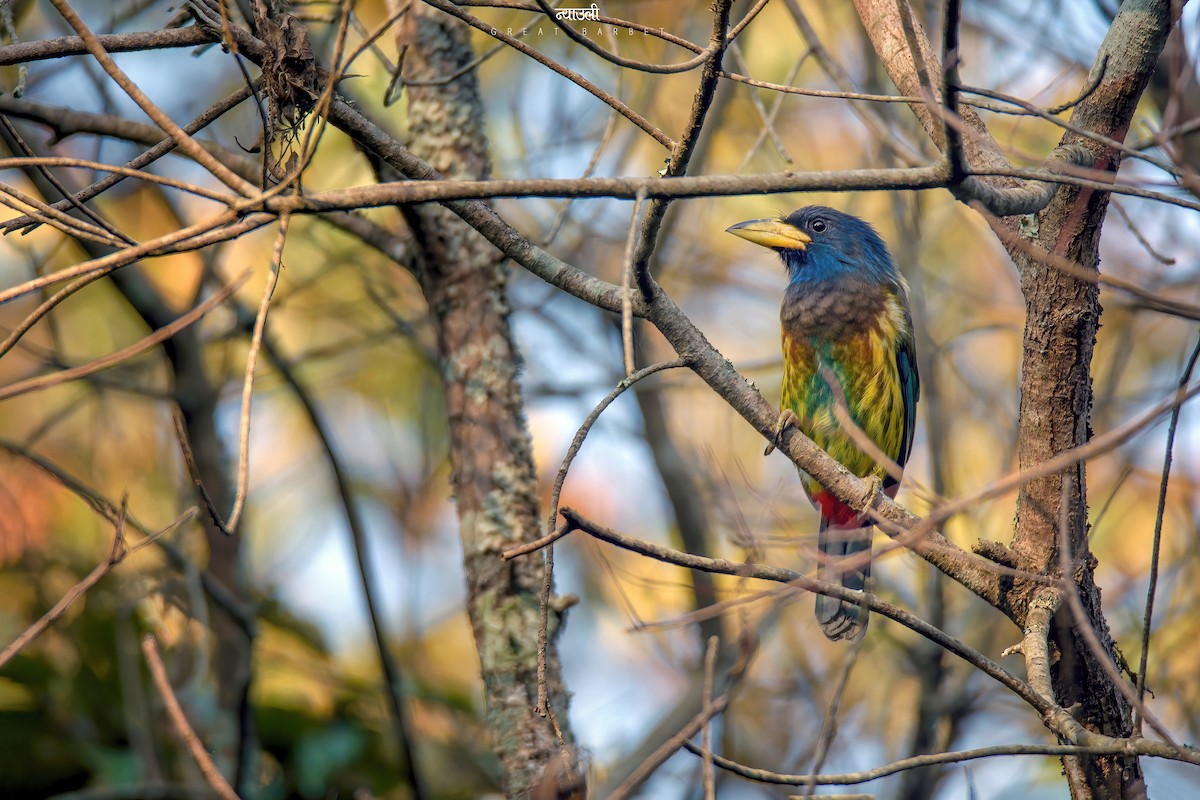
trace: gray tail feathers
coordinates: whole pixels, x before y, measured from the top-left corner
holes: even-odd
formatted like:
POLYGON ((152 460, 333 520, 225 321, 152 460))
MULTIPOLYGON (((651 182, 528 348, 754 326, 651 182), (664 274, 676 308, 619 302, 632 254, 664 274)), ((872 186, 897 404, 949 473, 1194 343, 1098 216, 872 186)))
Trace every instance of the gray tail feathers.
MULTIPOLYGON (((829 525, 822 519, 818 537, 819 558, 817 575, 818 579, 841 585, 848 589, 860 591, 865 589, 866 581, 870 573, 870 562, 858 554, 869 553, 871 546, 872 525, 848 528, 829 525)), ((824 633, 830 640, 854 639, 865 627, 869 619, 866 606, 818 594, 815 597, 815 615, 824 633)))

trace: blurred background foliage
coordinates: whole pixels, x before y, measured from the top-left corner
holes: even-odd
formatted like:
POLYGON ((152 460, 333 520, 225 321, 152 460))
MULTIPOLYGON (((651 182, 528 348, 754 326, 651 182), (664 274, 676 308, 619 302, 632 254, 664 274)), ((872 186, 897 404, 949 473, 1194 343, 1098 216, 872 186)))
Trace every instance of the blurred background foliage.
MULTIPOLYGON (((483 727, 477 658, 466 617, 456 518, 448 498, 447 437, 427 310, 413 277, 373 249, 311 216, 293 220, 268 331, 326 418, 369 532, 372 570, 384 590, 385 627, 406 681, 421 771, 434 798, 470 798, 496 791, 497 767, 483 727)), ((952 498, 1013 471, 1023 307, 1013 267, 983 221, 942 192, 712 198, 674 204, 654 264, 663 285, 723 353, 774 402, 780 387, 777 310, 785 275, 773 258, 721 233, 730 223, 822 202, 867 218, 884 234, 913 287, 924 391, 911 474, 916 483, 952 498)), ((241 568, 252 591, 255 616, 253 710, 261 740, 262 798, 406 797, 344 516, 324 452, 294 392, 275 366, 260 360, 251 443, 251 487, 241 568)), ((212 655, 197 578, 150 547, 119 566, 0 673, 0 795, 10 798, 150 796, 144 787, 194 781, 156 709, 137 645, 145 631, 160 635, 175 689, 202 738, 213 706, 207 661, 212 655)), ((29 449, 114 503, 127 491, 132 514, 155 530, 194 502, 165 399, 171 389, 160 351, 89 378, 3 402, 0 419, 0 641, 11 641, 109 553, 113 526, 11 446, 29 449)), ((677 546, 685 535, 667 483, 687 475, 686 502, 702 511, 706 552, 738 560, 751 551, 777 565, 807 569, 817 522, 785 457, 759 458, 763 441, 695 378, 667 371, 618 401, 593 430, 568 478, 562 502, 629 534, 677 546), (669 440, 683 467, 664 470, 655 453, 669 440), (656 403, 666 426, 651 424, 646 403, 656 403)), ((691 576, 577 536, 559 544, 558 590, 579 596, 561 642, 572 724, 600 787, 631 769, 639 743, 660 741, 692 714, 702 652, 691 576)), ((848 682, 827 771, 853 771, 911 754, 921 740, 941 749, 1046 739, 1040 723, 995 684, 878 616, 848 682)), ((890 166, 933 155, 906 106, 776 94, 724 81, 691 172, 711 174, 890 166), (776 118, 766 138, 756 99, 776 118)), ((846 649, 819 636, 803 595, 776 593, 730 608, 717 628, 728 643, 750 636, 758 648, 715 739, 729 758, 783 772, 807 771, 846 649)), ((589 95, 503 46, 480 65, 496 177, 654 174, 666 153, 589 95)), ((510 292, 544 497, 576 426, 621 376, 620 336, 611 318, 515 269, 510 292)), ((966 3, 963 80, 1050 106, 1077 96, 1107 23, 1105 3, 1030 2, 966 3)), ((1184 412, 1166 510, 1163 571, 1148 680, 1155 710, 1184 742, 1200 737, 1197 499, 1200 441, 1194 413, 1184 412)), ((1165 434, 1162 423, 1088 464, 1093 546, 1112 630, 1127 658, 1136 660, 1165 434)), ((1105 432, 1169 395, 1196 336, 1195 324, 1145 310, 1127 295, 1105 289, 1103 326, 1096 350, 1093 429, 1105 432)), ((1105 225, 1102 271, 1174 298, 1197 301, 1196 215, 1182 209, 1122 197, 1105 225)), ((70 298, 0 361, 0 382, 106 355, 146 334, 142 323, 111 284, 100 282, 70 298)), ((631 204, 622 200, 498 200, 497 209, 528 237, 590 273, 618 283, 631 204)), ((683 127, 697 76, 624 72, 586 52, 530 11, 478 8, 473 11, 619 95, 669 133, 683 127)), ((910 555, 895 551, 877 561, 878 590, 994 658, 1020 636, 999 614, 910 555)), ((866 784, 881 797, 1050 797, 1065 796, 1055 759, 995 759, 866 784)), ((117 62, 177 120, 186 120, 243 83, 229 59, 216 48, 117 55, 117 62)), ((239 298, 256 305, 275 234, 267 229, 220 247, 136 266, 177 310, 191 306, 203 276, 258 268, 239 298)), ((736 69, 759 79, 837 89, 801 36, 787 3, 771 3, 741 37, 736 69)), ((201 324, 226 454, 233 465, 247 339, 234 313, 223 307, 201 324)), ((128 103, 86 57, 30 64, 27 98, 83 111, 130 114, 128 103)), ((128 180, 94 205, 139 241, 199 219, 210 205, 128 180)), ((892 92, 849 5, 800 1, 821 43, 863 92, 892 92)), ((59 232, 46 228, 1 240, 0 277, 7 286, 87 257, 59 232)), ((384 105, 391 70, 370 50, 351 66, 343 92, 403 140, 406 100, 384 105)), ((706 3, 608 1, 604 11, 704 43, 711 23, 706 3)), ((346 137, 327 128, 304 184, 312 189, 370 183, 373 174, 346 137)), ((1034 165, 1058 142, 1059 128, 1033 117, 983 113, 1014 162, 1034 165)), ((178 11, 165 2, 76 3, 98 33, 163 27, 178 11)), ((958 544, 1010 536, 1014 495, 974 506, 945 527, 958 544)), ((650 35, 590 31, 595 41, 632 58, 671 63, 690 56, 650 35)), ((682 753, 649 783, 646 797, 696 797, 699 761, 682 753)), ((122 141, 79 135, 55 143, 55 152, 121 163, 138 151, 122 141)), ((244 104, 202 135, 233 151, 255 140, 258 117, 244 104)), ((46 3, 15 2, 18 32, 27 41, 69 33, 46 3)), ((1150 789, 1171 797, 1198 779, 1195 769, 1147 762, 1150 789)), ((331 52, 330 4, 295 3, 320 53, 331 52)), ((198 564, 208 556, 195 523, 167 537, 198 564)), ((0 324, 7 332, 42 299, 33 296, 0 307, 0 324)), ((384 2, 359 0, 354 13, 368 31, 388 19, 384 2)), ((779 797, 778 792, 722 777, 722 797, 779 797)), ((717 577, 716 599, 752 596, 764 587, 717 577)), ((1163 111, 1149 95, 1131 141, 1159 123, 1163 111)), ((669 348, 643 329, 643 362, 669 358, 669 348)), ((198 180, 196 166, 171 157, 154 168, 198 180)), ((17 121, 26 139, 44 147, 47 129, 17 121)), ((380 208, 368 216, 401 232, 400 214, 380 208)), ((1123 176, 1161 179, 1142 164, 1127 162, 1123 176)), ((394 64, 396 47, 388 34, 375 45, 394 64)), ((919 514, 929 505, 912 492, 900 495, 919 514)), ((917 10, 934 31, 938 3, 917 10)), ((4 179, 33 194, 29 180, 9 172, 4 179)), ((478 54, 496 43, 474 31, 478 54)))

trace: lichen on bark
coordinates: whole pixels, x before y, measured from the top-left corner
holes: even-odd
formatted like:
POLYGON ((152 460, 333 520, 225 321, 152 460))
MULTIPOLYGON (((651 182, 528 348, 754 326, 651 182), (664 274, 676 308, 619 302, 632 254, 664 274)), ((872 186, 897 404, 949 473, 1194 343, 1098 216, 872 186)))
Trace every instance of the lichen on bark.
MULTIPOLYGON (((535 465, 519 382, 520 359, 510 332, 506 272, 500 252, 450 211, 441 207, 419 206, 403 210, 419 246, 418 276, 438 329, 439 353, 451 442, 452 485, 459 516, 470 615, 483 677, 488 726, 501 763, 503 788, 508 797, 524 797, 561 759, 562 745, 571 746, 567 701, 554 640, 561 625, 561 612, 553 609, 549 615, 545 675, 551 703, 564 735, 561 746, 551 719, 534 711, 538 700, 538 634, 542 571, 540 561, 529 557, 504 562, 499 554, 514 543, 538 537, 540 522, 535 465)), ((482 99, 475 71, 469 71, 446 85, 408 87, 408 122, 412 151, 448 177, 484 179, 490 174, 482 99)), ((421 81, 458 72, 474 58, 465 25, 421 3, 408 12, 414 21, 406 36, 405 77, 421 81)))

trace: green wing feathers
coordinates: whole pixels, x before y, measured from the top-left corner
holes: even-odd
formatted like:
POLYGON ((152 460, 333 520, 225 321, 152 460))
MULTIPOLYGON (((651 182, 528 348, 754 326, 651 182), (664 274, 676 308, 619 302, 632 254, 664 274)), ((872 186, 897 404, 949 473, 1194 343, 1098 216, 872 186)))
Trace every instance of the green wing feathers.
MULTIPOLYGON (((919 393, 911 319, 899 295, 891 292, 872 326, 835 339, 783 329, 783 343, 785 366, 781 400, 784 407, 792 410, 805 434, 859 478, 874 475, 889 485, 896 483, 879 464, 856 445, 850 433, 843 429, 835 417, 835 396, 820 369, 826 366, 840 384, 851 419, 887 456, 903 467, 911 451, 917 398, 919 393)), ((814 499, 821 489, 813 479, 805 479, 805 488, 814 499)))
MULTIPOLYGON (((857 328, 836 338, 817 335, 797 335, 785 326, 783 337, 785 372, 781 404, 794 412, 804 433, 858 477, 876 476, 887 490, 898 482, 855 442, 851 434, 838 423, 835 413, 837 397, 825 376, 831 374, 840 386, 851 419, 885 454, 903 468, 911 451, 919 390, 911 318, 900 295, 889 293, 873 325, 857 328)), ((805 491, 820 510, 818 578, 855 590, 864 590, 870 570, 869 559, 863 559, 871 546, 871 527, 867 521, 808 476, 804 476, 805 491)), ((815 613, 825 635, 834 640, 853 638, 866 628, 866 608, 844 600, 816 595, 815 613)))

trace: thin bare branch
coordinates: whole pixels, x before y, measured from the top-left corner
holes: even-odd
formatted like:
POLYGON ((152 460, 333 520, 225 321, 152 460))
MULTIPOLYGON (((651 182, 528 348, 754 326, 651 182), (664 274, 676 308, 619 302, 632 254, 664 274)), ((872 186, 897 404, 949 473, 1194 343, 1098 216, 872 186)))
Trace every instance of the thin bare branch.
POLYGON ((4 667, 14 656, 31 643, 63 615, 74 602, 85 594, 126 557, 152 543, 157 539, 187 524, 198 513, 196 508, 189 508, 167 526, 154 532, 131 547, 126 544, 125 529, 128 495, 122 498, 116 522, 113 542, 107 557, 102 561, 84 578, 67 591, 59 601, 37 621, 29 627, 0 653, 0 670, 4 667))
MULTIPOLYGON (((94 37, 96 43, 107 53, 118 53, 192 47, 209 42, 207 35, 196 27, 183 27, 162 30, 98 35, 94 37)), ((51 39, 10 44, 0 48, 0 66, 10 66, 36 61, 87 54, 89 50, 83 39, 77 36, 66 36, 51 39)))
MULTIPOLYGON (((710 721, 707 717, 703 722, 701 730, 701 745, 707 755, 703 758, 702 779, 705 800, 716 800, 716 784, 711 755, 710 738, 710 721)), ((707 708, 713 703, 713 696, 715 672, 719 641, 718 636, 713 636, 708 639, 704 661, 704 680, 702 692, 702 707, 707 708)))
POLYGON ((1120 669, 1114 662, 1112 650, 1101 641, 1083 605, 1076 582, 1074 560, 1069 533, 1070 529, 1069 520, 1071 505, 1066 499, 1070 492, 1073 474, 1069 472, 1063 475, 1062 491, 1064 498, 1060 505, 1059 538, 1058 549, 1060 570, 1064 585, 1063 594, 1075 622, 1075 626, 1109 679, 1146 723, 1171 747, 1181 753, 1183 749, 1163 723, 1146 706, 1137 695, 1137 690, 1126 681, 1120 669))
POLYGON ((473 27, 490 35, 578 85, 611 107, 666 148, 672 150, 676 144, 667 135, 619 99, 613 96, 579 74, 556 62, 512 36, 491 26, 446 0, 424 0, 430 5, 465 22, 473 27))
MULTIPOLYGON (((38 468, 56 482, 78 497, 99 515, 114 525, 119 517, 119 507, 106 497, 58 465, 22 444, 0 438, 0 448, 38 468)), ((242 603, 230 589, 208 570, 197 567, 194 562, 168 540, 161 537, 155 542, 176 569, 198 573, 203 588, 210 598, 236 621, 251 638, 256 624, 253 610, 242 603)), ((147 538, 154 532, 131 514, 127 514, 126 525, 147 538)))
MULTIPOLYGON (((1141 651, 1137 673, 1137 702, 1135 706, 1134 731, 1140 734, 1141 730, 1140 706, 1144 703, 1154 605, 1159 571, 1161 540, 1166 505, 1168 484, 1172 465, 1174 444, 1182 406, 1176 406, 1171 411, 1156 510, 1154 531, 1141 639, 1141 651)), ((1198 340, 1179 379, 1178 387, 1181 391, 1190 380, 1200 354, 1200 340, 1198 340)))
POLYGON ((870 593, 850 590, 838 584, 814 579, 788 569, 755 563, 738 563, 686 553, 631 537, 591 521, 572 509, 563 508, 561 514, 578 530, 626 550, 680 567, 786 584, 800 589, 865 605, 873 612, 889 618, 923 636, 963 659, 1000 683, 1043 714, 1054 710, 1053 704, 1043 698, 1026 683, 1002 667, 955 638, 936 628, 917 616, 870 593))
POLYGON ((222 800, 240 800, 237 794, 222 775, 187 719, 170 684, 155 638, 151 633, 142 640, 142 649, 154 683, 164 702, 173 730, 190 755, 213 792, 222 800))
POLYGON ((232 508, 225 527, 225 532, 231 535, 236 532, 243 511, 248 490, 249 472, 249 445, 251 410, 256 363, 264 332, 269 308, 282 266, 282 256, 291 217, 285 214, 280 218, 279 227, 247 354, 241 397, 241 408, 239 424, 239 453, 235 495, 232 508))
MULTIPOLYGON (((226 211, 196 224, 175 230, 156 238, 100 258, 94 259, 18 284, 0 292, 0 304, 4 303, 51 285, 83 276, 96 276, 106 274, 154 253, 171 252, 170 248, 182 246, 190 240, 193 246, 202 246, 228 238, 233 238, 249 229, 250 221, 244 220, 237 226, 222 227, 234 222, 238 218, 234 212, 226 211), (215 232, 216 238, 204 237, 215 232)), ((264 219, 256 225, 266 224, 264 219)))
POLYGON ((91 375, 128 360, 150 349, 173 336, 179 331, 199 321, 202 317, 228 299, 249 277, 252 272, 248 270, 189 312, 180 316, 175 322, 160 329, 127 347, 79 366, 19 381, 0 387, 0 401, 34 391, 42 390, 91 375))
MULTIPOLYGON (((646 366, 621 380, 614 389, 600 401, 579 427, 563 459, 553 485, 547 522, 547 532, 554 531, 558 516, 558 505, 564 483, 571 464, 582 446, 592 427, 606 409, 623 393, 640 380, 663 370, 679 368, 687 365, 683 358, 671 361, 661 362, 646 366)), ((532 551, 530 544, 506 552, 503 556, 507 559, 532 551)), ((543 539, 538 541, 550 544, 543 539)))
POLYGON ((636 369, 633 335, 633 308, 632 285, 634 250, 637 239, 637 231, 645 193, 640 191, 635 200, 634 207, 631 213, 630 224, 623 261, 621 290, 622 291, 621 326, 624 366, 626 376, 632 375, 636 369))
MULTIPOLYGON (((1055 756, 1074 755, 1081 756, 1126 754, 1132 752, 1148 740, 1114 740, 1108 745, 1043 745, 1029 744, 997 745, 969 750, 921 755, 904 759, 859 772, 817 775, 803 775, 785 774, 749 767, 718 755, 713 755, 714 763, 719 767, 746 779, 768 784, 803 786, 811 783, 818 786, 835 785, 851 785, 869 782, 911 769, 1003 756, 1055 756)), ((682 746, 697 756, 703 757, 702 749, 689 741, 682 746)))
POLYGON ((254 186, 235 174, 208 153, 141 91, 116 64, 106 51, 103 45, 67 0, 49 0, 80 37, 88 51, 108 74, 141 109, 175 141, 180 150, 207 169, 224 184, 244 195, 251 196, 258 192, 254 186))
POLYGON ((722 713, 727 708, 730 696, 726 693, 719 696, 705 706, 676 734, 665 742, 656 750, 619 786, 608 796, 608 800, 623 800, 631 795, 669 758, 682 747, 704 726, 714 717, 722 713))

